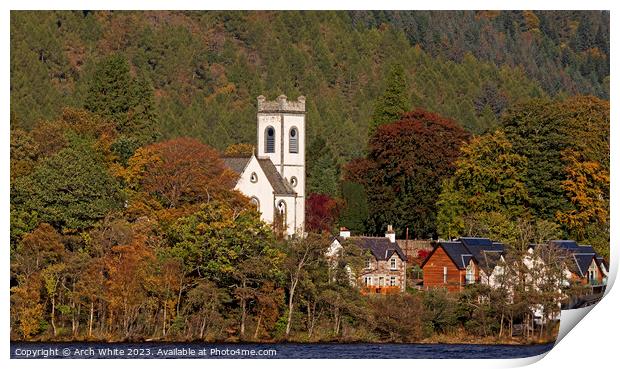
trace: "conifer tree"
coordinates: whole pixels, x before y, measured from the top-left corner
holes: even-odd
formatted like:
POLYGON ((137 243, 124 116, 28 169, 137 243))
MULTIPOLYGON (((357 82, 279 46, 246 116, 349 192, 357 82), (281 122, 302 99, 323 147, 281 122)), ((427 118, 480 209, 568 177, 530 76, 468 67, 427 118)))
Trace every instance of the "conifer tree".
POLYGON ((404 112, 409 111, 409 100, 407 96, 407 83, 404 70, 401 64, 394 64, 390 70, 386 82, 386 87, 382 96, 377 100, 370 124, 369 135, 371 137, 377 127, 383 124, 393 122, 399 120, 404 112))

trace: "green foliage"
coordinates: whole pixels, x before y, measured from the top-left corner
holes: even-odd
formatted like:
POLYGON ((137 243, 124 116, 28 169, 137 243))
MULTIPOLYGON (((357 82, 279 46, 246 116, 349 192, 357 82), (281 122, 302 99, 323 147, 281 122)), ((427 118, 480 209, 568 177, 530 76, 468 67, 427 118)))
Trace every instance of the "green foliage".
POLYGON ((114 122, 123 140, 118 147, 121 159, 126 160, 129 156, 126 152, 154 141, 158 136, 156 132, 158 121, 152 88, 146 78, 133 78, 130 73, 130 66, 125 57, 120 54, 112 54, 101 61, 96 67, 85 98, 84 107, 90 111, 98 114, 114 122))
POLYGON ((342 182, 342 193, 345 204, 340 216, 339 224, 346 227, 356 234, 364 234, 366 229, 365 223, 368 216, 368 205, 364 186, 358 183, 347 181, 342 182))
POLYGON ((335 155, 323 138, 319 136, 312 141, 308 149, 307 157, 312 159, 306 162, 307 167, 306 174, 306 193, 311 194, 316 193, 329 195, 333 197, 340 195, 338 186, 339 180, 339 172, 335 155))
POLYGON ((12 209, 17 212, 36 213, 39 219, 65 231, 82 229, 91 225, 102 218, 109 212, 121 208, 122 202, 118 184, 109 174, 107 169, 103 164, 101 155, 91 148, 88 142, 76 142, 73 146, 63 149, 51 157, 47 158, 29 175, 15 180, 11 189, 11 199, 12 209))
POLYGON ((377 127, 383 124, 393 122, 399 120, 404 113, 410 109, 407 93, 407 83, 402 65, 396 64, 390 70, 386 80, 386 86, 383 93, 378 99, 375 105, 375 109, 371 118, 370 132, 369 136, 373 135, 377 127))
POLYGON ((217 279, 230 278, 241 261, 254 256, 261 256, 265 266, 273 265, 271 273, 275 274, 279 273, 275 266, 283 257, 273 245, 273 235, 268 225, 261 221, 256 211, 245 209, 234 216, 235 210, 225 203, 213 201, 202 205, 198 211, 188 216, 179 219, 173 224, 168 232, 168 237, 172 246, 169 251, 170 255, 178 258, 183 261, 185 270, 192 273, 217 279))

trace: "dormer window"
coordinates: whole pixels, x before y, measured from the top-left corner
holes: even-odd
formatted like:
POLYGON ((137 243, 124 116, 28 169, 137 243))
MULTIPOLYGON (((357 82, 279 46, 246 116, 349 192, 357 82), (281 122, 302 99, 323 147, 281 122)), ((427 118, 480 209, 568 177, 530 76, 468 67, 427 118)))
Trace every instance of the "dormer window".
POLYGON ((275 153, 275 129, 270 126, 265 129, 265 153, 275 153))
POLYGON ((299 144, 298 135, 299 137, 298 131, 296 127, 292 127, 289 132, 289 152, 292 153, 298 153, 299 149, 299 144))
POLYGON ((394 257, 393 256, 390 260, 390 269, 395 270, 396 270, 396 258, 394 257))

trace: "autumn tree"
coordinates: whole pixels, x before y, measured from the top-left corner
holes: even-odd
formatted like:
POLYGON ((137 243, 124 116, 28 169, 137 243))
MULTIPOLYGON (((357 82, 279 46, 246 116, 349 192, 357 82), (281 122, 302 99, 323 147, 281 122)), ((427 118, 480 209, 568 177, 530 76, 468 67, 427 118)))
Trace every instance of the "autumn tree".
POLYGON ((370 150, 366 160, 357 162, 355 166, 348 165, 346 175, 347 179, 363 184, 368 200, 369 211, 368 230, 376 234, 384 232, 388 224, 393 224, 400 236, 408 228, 414 237, 424 238, 432 236, 436 233, 436 199, 440 192, 442 180, 451 175, 455 168, 454 163, 459 154, 459 148, 470 137, 456 122, 432 113, 420 109, 403 115, 401 120, 380 126, 370 141, 370 150))
POLYGON ((334 227, 339 215, 339 208, 337 200, 328 195, 312 193, 306 200, 306 211, 305 226, 308 231, 313 232, 330 232, 334 227))
POLYGON ((153 196, 165 207, 172 208, 185 204, 207 201, 227 195, 227 191, 233 188, 236 178, 235 173, 225 167, 216 150, 192 138, 179 138, 154 144, 138 149, 129 162, 125 177, 129 185, 139 191, 143 191, 153 196))
POLYGON ((509 236, 510 222, 526 215, 528 207, 528 194, 525 182, 526 160, 519 155, 515 154, 511 144, 501 130, 491 134, 475 137, 467 144, 461 147, 461 157, 455 162, 456 170, 449 182, 444 183, 444 187, 438 201, 439 213, 443 222, 442 229, 442 237, 450 238, 460 235, 459 231, 469 235, 485 236, 506 241, 509 236))

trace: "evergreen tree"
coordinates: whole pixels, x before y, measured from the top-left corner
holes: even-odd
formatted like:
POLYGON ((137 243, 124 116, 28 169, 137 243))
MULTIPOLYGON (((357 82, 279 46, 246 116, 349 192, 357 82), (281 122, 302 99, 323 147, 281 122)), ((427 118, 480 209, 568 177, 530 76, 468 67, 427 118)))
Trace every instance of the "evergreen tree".
POLYGON ((96 113, 114 122, 120 135, 112 147, 124 164, 138 147, 155 141, 159 136, 157 132, 158 119, 153 94, 153 90, 148 81, 143 77, 135 78, 131 77, 129 64, 125 58, 118 54, 114 54, 101 61, 95 70, 93 78, 89 86, 84 105, 89 111, 96 113))
POLYGON ((308 150, 307 161, 307 177, 306 193, 309 194, 315 193, 320 194, 325 194, 334 197, 338 195, 338 188, 339 174, 335 157, 332 151, 323 138, 320 136, 313 140, 308 150))
POLYGON ((386 80, 386 87, 382 95, 378 99, 371 119, 369 132, 371 136, 379 125, 399 120, 403 114, 410 109, 409 100, 407 94, 407 83, 404 69, 401 64, 396 64, 391 67, 386 80))

